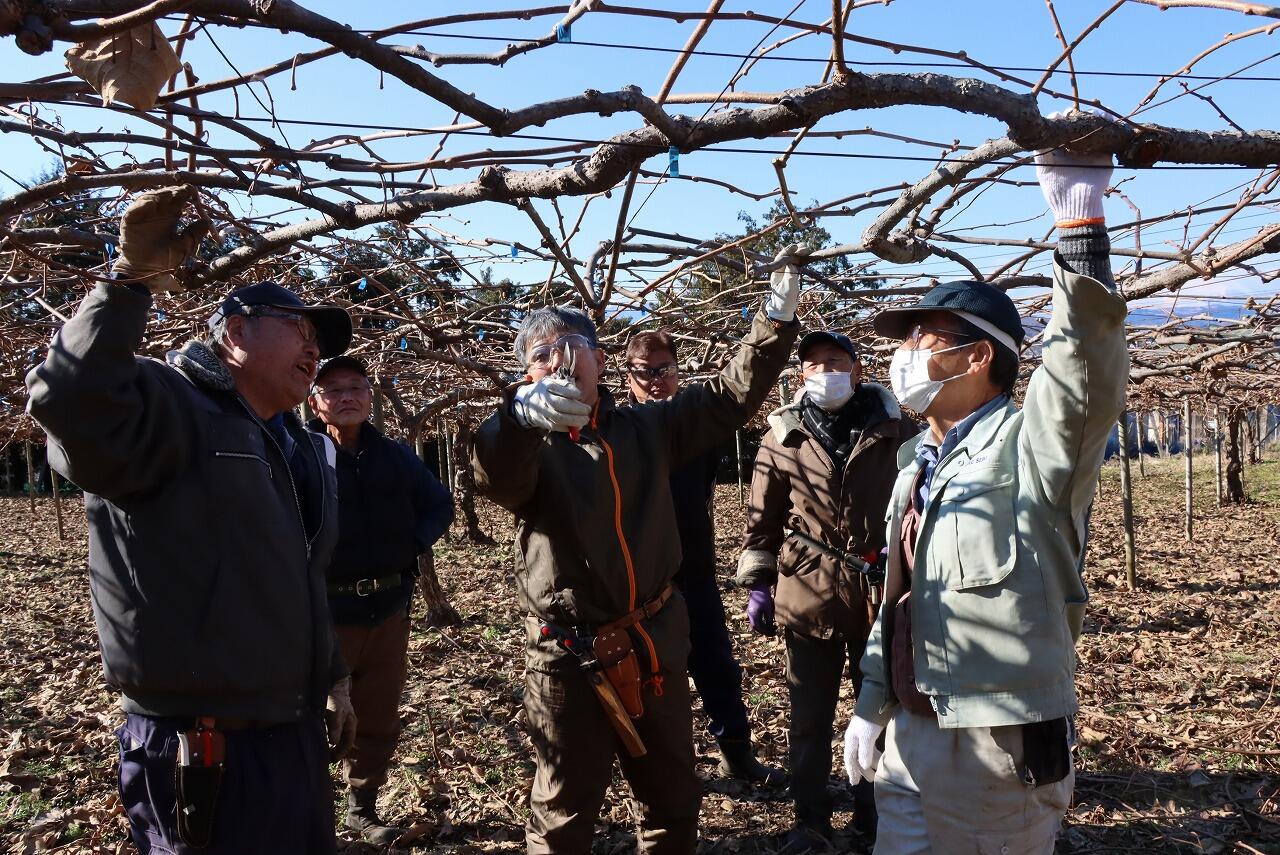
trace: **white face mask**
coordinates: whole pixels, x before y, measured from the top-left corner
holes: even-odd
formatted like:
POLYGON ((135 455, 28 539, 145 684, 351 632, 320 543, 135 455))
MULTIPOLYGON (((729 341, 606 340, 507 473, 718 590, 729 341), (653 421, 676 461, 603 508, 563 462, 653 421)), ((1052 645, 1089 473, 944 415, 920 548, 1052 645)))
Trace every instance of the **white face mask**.
POLYGON ((804 379, 805 394, 819 407, 828 411, 839 410, 853 395, 852 376, 847 372, 824 372, 810 375, 804 379))
POLYGON ((965 375, 967 371, 941 380, 934 380, 929 377, 928 363, 933 355, 971 346, 972 342, 939 350, 921 349, 913 350, 899 349, 893 355, 889 371, 891 387, 899 402, 905 407, 922 414, 927 410, 945 383, 965 375))

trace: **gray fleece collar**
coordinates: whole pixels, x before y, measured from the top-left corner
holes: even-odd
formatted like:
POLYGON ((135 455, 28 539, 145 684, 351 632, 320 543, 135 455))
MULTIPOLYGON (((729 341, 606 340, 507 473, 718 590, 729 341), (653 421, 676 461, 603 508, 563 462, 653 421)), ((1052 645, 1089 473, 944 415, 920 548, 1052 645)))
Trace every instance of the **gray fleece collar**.
POLYGON ((234 391, 235 386, 233 377, 212 348, 200 340, 191 340, 180 349, 167 352, 166 362, 183 373, 195 384, 212 390, 226 392, 234 391))

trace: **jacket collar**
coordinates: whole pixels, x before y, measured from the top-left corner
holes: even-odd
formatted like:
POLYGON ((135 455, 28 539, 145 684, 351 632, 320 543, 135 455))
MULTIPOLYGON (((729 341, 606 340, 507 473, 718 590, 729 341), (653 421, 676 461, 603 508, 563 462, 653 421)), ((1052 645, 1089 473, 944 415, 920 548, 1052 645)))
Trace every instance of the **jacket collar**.
MULTIPOLYGON (((886 435, 896 434, 896 424, 902 417, 901 408, 891 392, 879 384, 868 382, 859 383, 859 389, 873 393, 879 400, 887 417, 867 427, 868 432, 886 435)), ((771 412, 767 419, 777 441, 782 444, 793 431, 803 432, 807 437, 808 432, 804 430, 801 412, 801 401, 796 402, 783 406, 771 412)))
MULTIPOLYGON (((976 422, 965 437, 957 443, 956 447, 948 454, 948 458, 961 451, 968 457, 972 457, 992 443, 1003 423, 1018 410, 1010 396, 1003 406, 996 407, 976 422)), ((907 442, 899 448, 897 458, 899 469, 906 469, 916 460, 918 447, 928 438, 930 429, 926 426, 914 441, 907 442)))
POLYGON ((231 392, 235 390, 234 379, 226 366, 219 358, 214 350, 204 342, 199 340, 191 340, 179 349, 166 352, 166 363, 178 370, 194 384, 207 390, 222 392, 231 392))

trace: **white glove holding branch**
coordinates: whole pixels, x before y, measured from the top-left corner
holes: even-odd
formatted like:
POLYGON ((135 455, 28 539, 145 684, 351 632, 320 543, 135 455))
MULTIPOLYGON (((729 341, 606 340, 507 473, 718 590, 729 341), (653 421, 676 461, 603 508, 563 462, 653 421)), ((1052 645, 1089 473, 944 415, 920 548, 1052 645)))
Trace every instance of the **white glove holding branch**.
MULTIPOLYGON (((1103 199, 1113 173, 1111 154, 1083 154, 1064 149, 1052 149, 1037 153, 1035 160, 1040 186, 1058 225, 1084 220, 1101 220, 1103 216, 1103 199)), ((1066 119, 1075 111, 1051 113, 1047 119, 1066 119)), ((1096 108, 1078 111, 1100 115, 1096 108)))
POLYGON ((876 747, 876 742, 885 727, 854 715, 847 728, 844 739, 844 765, 850 784, 855 786, 862 780, 873 781, 881 753, 876 747))
MULTIPOLYGON (((773 271, 770 280, 771 292, 766 303, 766 313, 771 319, 788 323, 794 321, 800 293, 801 275, 799 266, 790 260, 784 266, 773 271)), ((793 243, 785 246, 776 254, 774 262, 808 256, 809 248, 793 243)))
POLYGON ((586 425, 590 419, 591 407, 581 401, 581 392, 572 382, 548 376, 538 381, 521 386, 515 393, 513 405, 513 414, 517 421, 525 427, 545 430, 566 432, 571 428, 580 428, 586 425))

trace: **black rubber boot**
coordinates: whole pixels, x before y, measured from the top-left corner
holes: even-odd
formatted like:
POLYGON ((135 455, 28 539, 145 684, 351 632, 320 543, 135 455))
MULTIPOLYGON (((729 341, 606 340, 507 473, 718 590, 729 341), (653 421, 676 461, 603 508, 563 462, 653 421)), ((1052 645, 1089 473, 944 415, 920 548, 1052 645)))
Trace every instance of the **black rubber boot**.
POLYGON ((376 808, 377 790, 351 789, 349 793, 348 809, 345 823, 348 829, 358 832, 364 841, 378 845, 389 845, 401 836, 403 829, 388 825, 379 818, 376 808))
POLYGON ((872 781, 863 780, 853 787, 853 793, 855 809, 852 825, 853 829, 869 843, 875 843, 878 819, 874 796, 874 786, 872 781))
POLYGON ((750 739, 737 739, 721 738, 717 740, 721 753, 720 772, 725 775, 747 781, 755 784, 778 785, 785 783, 786 776, 782 769, 764 765, 757 759, 750 739))
POLYGON ((830 824, 822 825, 814 825, 797 822, 787 836, 784 849, 786 855, 799 855, 806 852, 815 853, 827 852, 832 850, 832 838, 833 834, 830 824))

